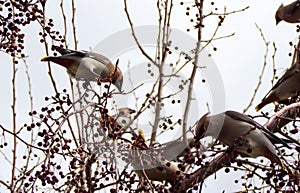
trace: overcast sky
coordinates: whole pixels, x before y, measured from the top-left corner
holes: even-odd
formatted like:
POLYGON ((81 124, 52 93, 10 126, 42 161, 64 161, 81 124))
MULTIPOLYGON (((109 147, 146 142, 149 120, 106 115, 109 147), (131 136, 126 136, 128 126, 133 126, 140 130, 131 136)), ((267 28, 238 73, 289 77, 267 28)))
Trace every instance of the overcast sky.
MULTIPOLYGON (((298 38, 296 31, 296 26, 282 22, 276 27, 274 15, 282 1, 252 1, 248 0, 240 1, 219 0, 214 3, 221 13, 225 5, 227 12, 241 9, 250 6, 246 11, 227 16, 216 37, 235 33, 234 37, 214 41, 206 50, 210 53, 221 75, 223 82, 226 96, 225 103, 225 108, 242 112, 247 105, 257 84, 264 60, 265 46, 255 23, 262 29, 267 41, 271 42, 267 59, 267 65, 262 84, 254 101, 254 105, 248 112, 253 115, 257 114, 254 110, 254 106, 257 105, 271 87, 272 68, 273 41, 278 49, 276 55, 276 65, 279 77, 291 63, 292 58, 287 55, 292 49, 288 42, 296 43, 298 38), (217 47, 217 51, 213 51, 213 47, 217 47)), ((76 1, 76 26, 80 49, 88 50, 115 33, 128 29, 129 25, 125 15, 123 1, 108 1, 90 0, 88 1, 76 1)), ((45 55, 43 47, 37 39, 37 34, 42 29, 37 25, 31 25, 26 28, 26 51, 28 58, 27 62, 31 78, 34 101, 34 107, 38 109, 45 104, 42 98, 54 94, 47 73, 46 63, 41 63, 39 59, 45 55)), ((11 75, 12 71, 9 58, 5 54, 0 53, 1 60, 0 81, 0 87, 4 90, 0 96, 0 110, 1 124, 9 128, 11 127, 11 75)), ((157 19, 156 4, 152 1, 131 0, 128 4, 129 11, 133 19, 134 26, 149 25, 157 25, 157 19)), ((25 76, 24 65, 20 65, 17 77, 18 86, 17 90, 18 128, 30 119, 20 116, 28 113, 29 109, 27 92, 28 87, 24 83, 25 76)), ((240 189, 239 186, 233 185, 233 174, 217 173, 216 180, 212 179, 207 182, 207 192, 220 192, 225 189, 229 192, 240 189)), ((174 1, 174 9, 171 24, 172 28, 186 33, 186 29, 191 28, 190 17, 185 16, 186 8, 192 4, 188 3, 181 6, 179 1, 174 1)), ((54 18, 56 28, 62 30, 61 14, 58 0, 47 1, 46 10, 48 17, 54 18)), ((68 77, 64 69, 54 64, 53 69, 60 90, 68 86, 68 77)), ((218 19, 214 17, 204 22, 203 39, 209 39, 218 19)), ((73 48, 70 25, 68 39, 69 47, 73 48)), ((66 0, 65 11, 70 14, 70 6, 66 0)), ((204 10, 209 11, 211 7, 208 1, 204 10)), ((264 110, 272 110, 272 105, 268 105, 264 110)), ((189 32, 188 36, 196 37, 194 32, 189 32)), ((284 1, 285 5, 292 1, 284 1)), ((1 167, 6 167, 2 162, 1 167)), ((71 18, 67 17, 69 23, 71 18)), ((140 60, 140 56, 135 59, 140 60)), ((132 58, 131 62, 136 61, 132 58)), ((0 176, 3 177, 3 172, 0 176)))

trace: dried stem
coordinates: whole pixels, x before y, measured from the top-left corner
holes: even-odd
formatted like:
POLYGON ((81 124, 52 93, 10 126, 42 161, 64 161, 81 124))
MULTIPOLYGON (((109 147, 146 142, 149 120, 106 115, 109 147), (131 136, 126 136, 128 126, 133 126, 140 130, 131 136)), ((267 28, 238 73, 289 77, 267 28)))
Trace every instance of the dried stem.
POLYGON ((163 16, 162 15, 159 3, 159 0, 157 4, 160 17, 159 22, 159 27, 163 26, 162 27, 162 31, 160 28, 159 31, 158 42, 162 41, 159 43, 157 48, 159 53, 158 54, 160 61, 159 63, 158 61, 158 68, 159 72, 158 83, 157 102, 155 108, 155 115, 153 127, 151 135, 150 146, 153 146, 153 144, 156 140, 157 130, 160 119, 160 112, 161 108, 162 96, 164 81, 164 66, 167 55, 167 47, 169 39, 169 29, 171 13, 173 4, 172 0, 170 2, 166 0, 163 5, 164 9, 163 16), (162 32, 162 40, 160 40, 161 35, 160 35, 162 32), (163 24, 161 24, 162 20, 163 17, 163 24))
POLYGON ((275 65, 276 67, 275 62, 275 57, 277 50, 277 48, 275 42, 273 42, 274 54, 273 52, 272 59, 272 66, 273 74, 271 82, 272 87, 273 86, 275 81, 276 75, 276 70, 275 65))
POLYGON ((72 21, 73 37, 74 45, 74 49, 77 50, 78 42, 76 32, 75 17, 76 8, 75 5, 75 0, 72 0, 72 21))
POLYGON ((189 82, 187 98, 186 105, 183 117, 183 125, 182 130, 183 136, 183 140, 185 144, 188 144, 186 133, 187 133, 187 121, 190 109, 190 107, 192 99, 193 86, 196 73, 198 65, 199 52, 201 48, 202 29, 203 15, 203 0, 199 0, 199 2, 195 1, 195 4, 198 5, 198 11, 200 20, 199 22, 198 33, 198 37, 196 45, 194 62, 193 63, 193 67, 192 72, 189 79, 190 80, 189 82))
POLYGON ((266 50, 264 57, 264 61, 262 69, 258 79, 258 82, 256 88, 255 88, 252 96, 249 103, 245 109, 243 110, 243 114, 244 113, 251 107, 256 95, 259 88, 262 82, 262 78, 264 74, 267 63, 267 59, 269 48, 268 49, 269 44, 270 43, 266 40, 261 28, 259 28, 259 27, 255 22, 255 25, 260 32, 261 37, 263 40, 265 44, 266 50))
POLYGON ((64 31, 64 35, 63 35, 65 42, 64 40, 65 44, 65 47, 68 48, 67 42, 66 37, 67 39, 67 21, 64 9, 64 4, 63 6, 64 0, 61 0, 60 4, 61 12, 63 20, 64 31))
MULTIPOLYGON (((17 120, 16 115, 17 117, 16 110, 16 79, 17 71, 16 62, 15 64, 16 59, 17 58, 13 57, 12 62, 13 67, 12 80, 12 106, 11 104, 12 112, 12 131, 15 135, 16 132, 17 126, 17 120)), ((14 192, 15 186, 15 181, 14 183, 15 178, 15 174, 17 157, 17 138, 14 134, 13 139, 13 151, 12 149, 13 154, 12 163, 11 180, 10 184, 12 192, 14 192)))
POLYGON ((126 14, 128 22, 129 22, 132 34, 133 37, 138 47, 141 52, 153 65, 158 66, 158 65, 146 52, 143 48, 138 39, 135 33, 132 21, 130 15, 128 11, 127 2, 127 0, 124 0, 124 10, 126 14))

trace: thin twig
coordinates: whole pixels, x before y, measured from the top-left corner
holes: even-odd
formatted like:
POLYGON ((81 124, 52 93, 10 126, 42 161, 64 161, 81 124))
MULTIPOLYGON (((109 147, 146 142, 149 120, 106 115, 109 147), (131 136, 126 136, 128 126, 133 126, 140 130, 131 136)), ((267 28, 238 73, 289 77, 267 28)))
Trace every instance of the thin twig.
POLYGON ((235 14, 236 13, 245 11, 249 8, 251 7, 249 6, 246 7, 238 10, 235 10, 230 12, 224 13, 226 14, 222 13, 214 13, 212 12, 208 14, 203 16, 203 19, 209 16, 215 16, 228 15, 235 14))
POLYGON ((67 39, 67 21, 64 9, 64 4, 63 6, 64 0, 61 0, 60 4, 61 12, 63 20, 64 31, 64 35, 63 35, 65 42, 64 40, 65 44, 65 47, 68 48, 67 42, 66 37, 67 39))
POLYGON ((232 33, 227 35, 225 35, 223 36, 210 38, 209 40, 201 40, 201 42, 211 42, 217 40, 219 40, 231 37, 235 35, 235 32, 232 33))
POLYGON ((76 8, 75 5, 75 0, 72 0, 72 21, 71 19, 72 23, 73 35, 74 42, 74 46, 75 50, 77 50, 78 42, 76 32, 75 17, 76 8))
POLYGON ((273 86, 275 81, 276 75, 276 70, 275 65, 276 67, 275 62, 275 57, 277 50, 277 48, 275 42, 273 42, 274 54, 273 52, 272 59, 272 66, 273 74, 271 82, 272 87, 273 86))
MULTIPOLYGON (((16 115, 17 117, 16 110, 16 77, 17 71, 16 62, 15 64, 16 59, 14 56, 12 59, 13 68, 12 79, 12 106, 11 104, 12 112, 12 133, 16 134, 17 120, 16 115)), ((13 150, 12 148, 13 156, 11 176, 11 181, 10 186, 11 184, 11 190, 14 191, 15 185, 15 181, 14 183, 15 177, 15 173, 17 157, 16 155, 17 153, 17 138, 14 134, 13 137, 13 150)))
MULTIPOLYGON (((156 140, 157 130, 160 119, 161 104, 163 99, 162 98, 163 93, 164 77, 164 67, 167 55, 167 49, 169 38, 169 25, 171 14, 173 4, 172 0, 170 2, 167 0, 163 3, 164 9, 163 16, 161 15, 161 11, 158 0, 158 9, 160 17, 159 22, 159 26, 162 26, 162 31, 160 28, 159 30, 159 34, 158 41, 160 41, 160 33, 162 33, 162 39, 157 48, 159 53, 161 53, 160 62, 158 62, 159 78, 158 83, 157 102, 155 108, 155 115, 153 127, 151 135, 150 143, 150 147, 154 145, 153 144, 156 140), (163 17, 163 25, 162 23, 161 25, 161 21, 163 17), (159 46, 161 43, 161 47, 159 46)), ((157 55, 160 56, 160 54, 157 55)))
POLYGON ((256 95, 259 88, 262 83, 262 78, 264 74, 267 63, 267 59, 269 48, 268 49, 269 44, 270 43, 266 40, 261 28, 255 23, 256 28, 260 31, 261 38, 262 38, 265 44, 266 51, 264 57, 264 61, 262 69, 258 79, 258 82, 256 88, 255 88, 252 96, 249 103, 243 111, 244 114, 250 107, 251 107, 256 95))
POLYGON ((20 137, 15 133, 7 129, 6 129, 1 125, 0 124, 0 128, 4 131, 10 134, 15 137, 15 138, 19 140, 27 146, 29 147, 43 151, 46 151, 46 149, 43 149, 39 147, 33 145, 27 142, 20 137))
POLYGON ((128 11, 127 2, 127 0, 124 0, 124 10, 126 14, 128 21, 129 22, 132 34, 133 37, 138 47, 141 52, 153 65, 157 66, 157 64, 145 51, 141 45, 135 33, 132 21, 128 11))
POLYGON ((300 38, 299 36, 298 40, 299 38, 297 46, 295 46, 293 57, 292 61, 291 66, 295 64, 300 62, 300 57, 299 53, 300 47, 300 38))
POLYGON ((198 9, 199 18, 200 18, 198 30, 198 37, 196 45, 194 62, 193 63, 193 67, 192 72, 189 79, 190 80, 189 83, 188 89, 187 100, 185 109, 183 117, 183 126, 182 128, 183 140, 185 144, 188 144, 186 133, 187 129, 187 121, 190 110, 190 107, 192 99, 193 86, 196 73, 198 65, 199 52, 201 48, 202 31, 203 13, 203 0, 200 0, 200 3, 196 2, 194 3, 199 4, 198 9))

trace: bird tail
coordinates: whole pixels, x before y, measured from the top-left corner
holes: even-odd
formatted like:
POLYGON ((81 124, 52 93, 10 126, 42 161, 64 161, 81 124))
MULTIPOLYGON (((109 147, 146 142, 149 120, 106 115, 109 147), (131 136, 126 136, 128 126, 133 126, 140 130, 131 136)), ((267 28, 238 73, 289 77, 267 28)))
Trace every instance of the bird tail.
POLYGON ((273 162, 278 164, 279 165, 284 169, 288 171, 289 173, 293 173, 289 167, 285 165, 282 159, 281 159, 276 155, 270 151, 267 150, 265 153, 267 154, 265 156, 273 162))
POLYGON ((46 56, 40 59, 42 60, 39 61, 45 62, 43 61, 53 62, 62 66, 63 66, 67 68, 70 64, 74 63, 74 60, 71 59, 66 57, 56 57, 50 56, 46 56))
POLYGON ((140 127, 138 130, 139 137, 140 136, 145 142, 145 136, 143 131, 140 127))
POLYGON ((255 109, 257 111, 258 111, 264 107, 266 105, 270 103, 279 101, 280 100, 278 96, 273 92, 272 91, 263 99, 262 99, 261 103, 256 106, 255 109))
POLYGON ((281 167, 286 170, 287 170, 287 167, 286 166, 281 159, 279 159, 280 161, 281 167))
POLYGON ((281 167, 286 170, 289 172, 287 173, 293 174, 294 172, 287 166, 283 163, 282 159, 280 159, 281 167))
POLYGON ((265 106, 267 104, 261 103, 255 107, 255 109, 257 112, 265 106))
POLYGON ((263 108, 265 106, 270 103, 274 102, 275 101, 268 99, 270 98, 265 98, 267 99, 263 99, 261 103, 256 106, 255 109, 257 112, 263 108))
POLYGON ((49 56, 46 56, 40 59, 42 60, 39 61, 52 61, 53 57, 49 56))

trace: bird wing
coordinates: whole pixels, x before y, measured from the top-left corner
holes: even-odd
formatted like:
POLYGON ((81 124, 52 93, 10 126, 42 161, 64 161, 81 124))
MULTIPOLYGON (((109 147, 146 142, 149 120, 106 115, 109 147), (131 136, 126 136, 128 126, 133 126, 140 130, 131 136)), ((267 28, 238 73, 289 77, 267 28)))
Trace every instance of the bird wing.
POLYGON ((272 91, 278 87, 281 83, 285 81, 291 77, 295 74, 299 72, 299 63, 292 65, 292 67, 287 70, 284 74, 276 83, 269 91, 262 100, 262 101, 267 98, 271 91, 272 91))
POLYGON ((62 55, 67 55, 72 54, 70 55, 80 57, 82 58, 86 56, 87 52, 85 51, 77 51, 63 48, 58 46, 52 45, 52 49, 56 50, 57 51, 62 55))
POLYGON ((98 75, 102 75, 102 76, 106 77, 110 76, 115 69, 115 67, 108 58, 100 54, 92 52, 87 52, 86 58, 87 57, 88 57, 98 62, 94 63, 94 67, 92 69, 93 72, 98 75))
POLYGON ((86 57, 88 57, 94 59, 99 62, 105 65, 109 63, 111 63, 111 61, 106 57, 100 54, 92 52, 87 52, 86 57))
POLYGON ((236 120, 245 122, 249 123, 249 124, 254 126, 260 130, 261 130, 264 135, 273 143, 280 143, 287 147, 287 148, 291 149, 291 147, 282 139, 278 137, 271 132, 263 126, 252 119, 248 116, 234 111, 226 111, 225 114, 236 120))
POLYGON ((264 127, 252 119, 248 116, 235 111, 226 111, 225 114, 236 120, 249 123, 250 124, 263 130, 264 129, 265 129, 264 127))

